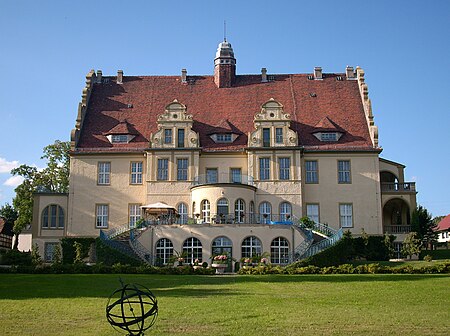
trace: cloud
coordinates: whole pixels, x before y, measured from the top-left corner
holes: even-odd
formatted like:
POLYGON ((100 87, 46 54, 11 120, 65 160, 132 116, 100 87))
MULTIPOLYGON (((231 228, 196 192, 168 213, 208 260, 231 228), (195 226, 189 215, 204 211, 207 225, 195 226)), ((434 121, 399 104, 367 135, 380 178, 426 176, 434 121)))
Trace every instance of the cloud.
POLYGON ((0 173, 10 173, 11 170, 19 166, 19 161, 8 161, 5 159, 0 157, 0 173))
POLYGON ((21 184, 24 180, 25 179, 21 176, 13 176, 9 178, 3 183, 3 185, 11 187, 15 187, 14 188, 21 184))

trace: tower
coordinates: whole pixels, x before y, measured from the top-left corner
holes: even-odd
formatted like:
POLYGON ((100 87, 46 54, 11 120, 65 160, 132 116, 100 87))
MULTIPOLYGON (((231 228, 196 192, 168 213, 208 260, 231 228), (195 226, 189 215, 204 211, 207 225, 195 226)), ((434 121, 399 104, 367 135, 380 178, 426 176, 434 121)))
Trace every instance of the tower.
POLYGON ((234 56, 234 52, 230 43, 226 41, 225 37, 224 41, 219 44, 214 62, 214 80, 218 88, 227 88, 231 87, 234 83, 236 75, 236 60, 234 56))

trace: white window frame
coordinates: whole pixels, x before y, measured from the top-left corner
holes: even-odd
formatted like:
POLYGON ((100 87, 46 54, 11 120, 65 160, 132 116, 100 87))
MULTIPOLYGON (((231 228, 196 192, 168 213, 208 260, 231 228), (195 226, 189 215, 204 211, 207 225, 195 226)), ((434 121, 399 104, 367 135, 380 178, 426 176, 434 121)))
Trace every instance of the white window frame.
POLYGON ((142 184, 143 163, 142 161, 141 161, 135 161, 130 163, 130 184, 142 184))
POLYGON ((98 162, 97 168, 98 172, 97 177, 97 184, 100 185, 110 185, 111 164, 111 163, 112 162, 101 161, 103 162, 98 162))
POLYGON ((264 201, 259 204, 259 211, 260 221, 262 224, 266 224, 270 222, 272 217, 272 207, 271 203, 267 202, 268 201, 264 201), (264 214, 267 214, 267 216, 265 219, 264 214))
POLYGON ((270 252, 271 259, 271 263, 275 264, 284 265, 288 264, 290 259, 289 242, 286 238, 282 237, 277 237, 271 241, 271 254, 270 252))
POLYGON ((172 144, 173 140, 173 130, 171 129, 167 128, 165 129, 164 130, 164 144, 172 144))
POLYGON ((306 205, 306 216, 310 219, 317 223, 319 223, 320 219, 320 207, 318 203, 309 203, 307 204, 306 205))
POLYGON ((210 208, 211 204, 210 204, 209 200, 205 199, 203 200, 202 200, 201 204, 202 218, 204 223, 210 223, 211 221, 211 213, 210 208))
POLYGON ((161 158, 157 159, 157 180, 160 181, 166 181, 170 178, 168 178, 169 168, 169 159, 165 158, 161 158))
POLYGON ((318 169, 318 161, 316 160, 306 160, 305 163, 305 183, 310 184, 316 184, 319 182, 318 169))
POLYGON ((245 201, 242 199, 240 198, 235 201, 234 213, 235 211, 235 222, 238 223, 244 223, 245 221, 245 201))
POLYGON ((111 137, 111 143, 127 143, 129 142, 129 138, 128 135, 124 134, 112 134, 111 137))
POLYGON ((279 206, 279 214, 280 218, 279 219, 280 221, 284 221, 288 220, 292 218, 292 207, 291 203, 287 202, 281 202, 279 206))
POLYGON ((95 210, 96 216, 95 215, 96 220, 95 227, 99 229, 108 228, 109 216, 109 205, 107 204, 96 204, 96 206, 95 210))
POLYGON ((178 224, 187 224, 188 220, 188 207, 186 203, 182 202, 177 205, 177 212, 179 216, 178 221, 177 219, 178 224))
POLYGON ((351 161, 349 160, 338 160, 338 183, 341 184, 350 184, 351 182, 351 161))
POLYGON ((54 204, 50 204, 44 208, 41 214, 41 227, 44 229, 64 229, 65 220, 64 209, 60 205, 54 204))
POLYGON ((270 180, 270 158, 266 157, 263 157, 259 158, 259 179, 262 181, 266 180, 270 180))
POLYGON ((241 254, 242 258, 251 258, 256 255, 261 257, 262 251, 262 243, 260 239, 255 236, 249 236, 244 239, 241 245, 241 254))
POLYGON ((242 172, 241 168, 230 168, 230 182, 233 183, 242 183, 242 172))
POLYGON ((156 242, 155 249, 155 256, 161 260, 161 264, 165 265, 169 263, 170 259, 173 255, 174 250, 172 241, 170 239, 166 238, 161 238, 156 242))
POLYGON ((352 228, 353 226, 353 204, 349 203, 340 203, 339 206, 340 226, 343 228, 352 228))
POLYGON ((130 228, 134 228, 136 226, 136 222, 141 219, 141 211, 140 204, 129 204, 129 226, 130 228))
POLYGON ((180 181, 187 181, 188 179, 188 175, 189 159, 187 158, 177 158, 177 180, 180 181))
POLYGON ((183 255, 186 255, 185 262, 192 264, 194 264, 196 258, 197 259, 198 259, 201 264, 202 260, 202 245, 201 241, 197 238, 193 237, 190 237, 183 242, 183 255))
POLYGON ((60 244, 57 242, 46 242, 44 245, 44 261, 47 262, 51 262, 54 260, 54 256, 55 248, 60 244))
POLYGON ((282 144, 283 142, 283 128, 278 127, 276 128, 275 129, 275 142, 278 144, 282 144))

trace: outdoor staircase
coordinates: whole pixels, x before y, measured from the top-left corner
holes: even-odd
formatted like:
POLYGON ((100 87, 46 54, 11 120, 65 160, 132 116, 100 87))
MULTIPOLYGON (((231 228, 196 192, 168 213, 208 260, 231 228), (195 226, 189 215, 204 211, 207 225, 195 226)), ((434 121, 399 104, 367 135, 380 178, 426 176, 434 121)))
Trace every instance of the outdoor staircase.
POLYGON ((294 227, 303 233, 306 239, 299 245, 295 248, 294 253, 294 261, 298 261, 312 256, 336 244, 343 236, 343 232, 342 228, 336 230, 326 225, 320 223, 316 223, 310 228, 302 224, 298 219, 293 222, 294 227))
MULTIPOLYGON (((106 245, 119 251, 130 257, 151 265, 153 262, 153 257, 151 252, 139 242, 138 237, 149 228, 150 223, 145 222, 135 228, 130 228, 128 223, 122 226, 106 231, 100 230, 100 238, 106 245)), ((298 261, 312 256, 336 244, 343 236, 343 229, 336 230, 326 225, 320 223, 316 223, 311 227, 305 227, 298 218, 293 218, 292 225, 304 235, 305 239, 302 243, 295 247, 292 262, 298 261)))

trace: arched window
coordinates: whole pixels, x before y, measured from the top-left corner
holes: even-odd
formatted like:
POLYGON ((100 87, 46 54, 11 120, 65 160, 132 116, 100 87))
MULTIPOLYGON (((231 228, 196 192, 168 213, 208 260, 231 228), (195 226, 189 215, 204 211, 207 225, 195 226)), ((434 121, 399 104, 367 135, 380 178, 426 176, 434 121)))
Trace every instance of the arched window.
POLYGON ((223 218, 227 217, 227 216, 229 213, 229 204, 227 199, 226 198, 222 198, 217 201, 217 215, 223 218))
POLYGON ((179 216, 177 220, 177 223, 180 224, 185 224, 187 223, 188 217, 187 204, 183 203, 179 203, 177 207, 177 212, 179 216))
POLYGON ((185 255, 185 262, 188 263, 193 264, 196 259, 198 259, 201 264, 202 260, 202 245, 199 239, 195 238, 196 237, 193 237, 186 239, 183 244, 183 255, 185 255))
POLYGON ((290 219, 292 215, 292 207, 290 203, 288 202, 282 202, 280 205, 280 221, 285 221, 290 220, 290 219))
POLYGON ((283 237, 277 237, 272 241, 271 246, 271 263, 278 264, 288 264, 289 262, 289 244, 288 240, 283 237))
POLYGON ((244 200, 240 199, 237 199, 235 202, 235 215, 234 213, 236 223, 244 223, 245 211, 245 204, 244 200))
POLYGON ((262 202, 259 207, 260 221, 262 224, 266 224, 270 222, 271 220, 271 204, 268 202, 262 202))
POLYGON ((260 256, 262 253, 262 246, 261 242, 257 237, 253 236, 248 236, 242 243, 241 250, 241 254, 243 258, 251 258, 255 256, 260 256))
POLYGON ((45 207, 42 213, 42 228, 60 229, 64 228, 65 219, 64 215, 64 211, 61 206, 53 204, 46 207, 45 207))
POLYGON ((162 238, 157 241, 156 246, 156 264, 159 265, 164 265, 168 263, 170 259, 173 255, 173 246, 172 241, 166 238, 162 238))
POLYGON ((203 200, 201 204, 202 218, 204 223, 210 223, 210 215, 211 217, 210 208, 210 202, 207 200, 203 200))
POLYGON ((218 237, 213 241, 212 246, 212 255, 214 256, 224 254, 228 255, 230 259, 232 256, 232 242, 228 237, 222 236, 218 237))

